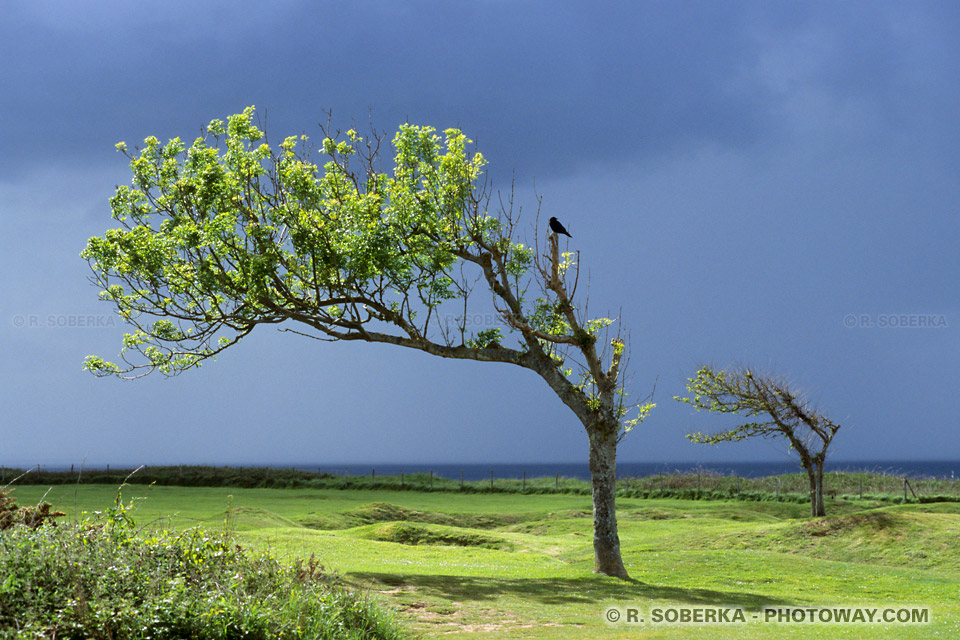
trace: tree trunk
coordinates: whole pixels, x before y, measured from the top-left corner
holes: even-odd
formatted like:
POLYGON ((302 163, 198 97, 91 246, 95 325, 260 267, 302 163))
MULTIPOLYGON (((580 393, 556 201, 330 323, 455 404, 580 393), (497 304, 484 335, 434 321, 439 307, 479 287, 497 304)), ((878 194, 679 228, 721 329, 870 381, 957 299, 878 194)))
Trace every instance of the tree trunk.
POLYGON ((811 514, 814 517, 825 516, 825 512, 823 496, 823 463, 818 463, 814 462, 807 468, 810 486, 811 514))
POLYGON ((617 435, 615 429, 605 429, 601 426, 594 426, 588 429, 590 445, 589 467, 591 472, 594 528, 595 572, 624 579, 629 579, 621 557, 615 506, 616 484, 616 457, 617 435))
POLYGON ((816 502, 817 516, 825 516, 823 481, 824 471, 824 462, 819 462, 816 466, 817 479, 816 496, 816 502))

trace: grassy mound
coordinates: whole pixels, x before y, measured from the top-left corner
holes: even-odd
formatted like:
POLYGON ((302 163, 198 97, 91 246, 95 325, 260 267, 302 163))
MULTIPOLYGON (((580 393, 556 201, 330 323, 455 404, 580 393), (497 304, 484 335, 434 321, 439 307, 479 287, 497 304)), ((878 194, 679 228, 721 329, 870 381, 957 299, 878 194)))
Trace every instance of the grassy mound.
POLYGON ((348 511, 303 518, 298 523, 309 528, 327 530, 346 529, 369 524, 400 521, 478 529, 491 529, 519 522, 526 518, 534 517, 535 514, 497 514, 493 513, 471 514, 451 514, 429 511, 422 511, 384 502, 376 502, 362 505, 348 511))
POLYGON ((298 523, 263 508, 255 507, 238 507, 227 510, 223 522, 231 530, 244 530, 283 527, 297 527, 298 523))
POLYGON ((351 532, 359 538, 410 545, 435 545, 446 546, 479 547, 490 549, 512 550, 514 545, 501 538, 475 532, 457 527, 438 525, 431 525, 397 521, 359 527, 351 532))
POLYGON ((284 638, 334 638, 399 640, 408 636, 393 618, 366 597, 341 587, 338 577, 326 573, 313 559, 288 568, 267 555, 249 555, 223 534, 209 534, 197 529, 141 537, 122 504, 94 521, 33 528, 18 525, 0 533, 0 638, 151 638, 155 639, 284 638))
POLYGON ((960 509, 956 504, 942 503, 928 506, 939 508, 919 510, 917 505, 888 507, 817 519, 787 522, 732 532, 713 533, 713 540, 703 542, 705 546, 716 549, 733 548, 775 551, 823 559, 895 567, 960 571, 960 550, 955 542, 960 538, 960 509))

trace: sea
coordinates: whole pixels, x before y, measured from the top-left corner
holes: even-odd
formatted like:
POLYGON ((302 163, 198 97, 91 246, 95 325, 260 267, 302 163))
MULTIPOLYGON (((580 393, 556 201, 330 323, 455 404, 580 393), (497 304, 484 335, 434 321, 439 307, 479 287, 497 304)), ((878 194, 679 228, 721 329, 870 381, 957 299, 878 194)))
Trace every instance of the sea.
MULTIPOLYGON (((394 475, 432 472, 437 477, 453 479, 479 480, 489 479, 492 473, 494 478, 553 477, 559 473, 561 477, 586 479, 590 477, 588 465, 584 463, 419 463, 403 464, 381 463, 268 465, 278 467, 295 468, 339 475, 394 475)), ((627 478, 676 473, 701 473, 751 478, 804 472, 799 463, 787 460, 770 462, 639 462, 617 461, 617 474, 619 478, 627 478)), ((952 479, 960 477, 960 461, 914 461, 877 460, 873 461, 827 461, 826 470, 848 472, 865 471, 897 476, 952 479)))

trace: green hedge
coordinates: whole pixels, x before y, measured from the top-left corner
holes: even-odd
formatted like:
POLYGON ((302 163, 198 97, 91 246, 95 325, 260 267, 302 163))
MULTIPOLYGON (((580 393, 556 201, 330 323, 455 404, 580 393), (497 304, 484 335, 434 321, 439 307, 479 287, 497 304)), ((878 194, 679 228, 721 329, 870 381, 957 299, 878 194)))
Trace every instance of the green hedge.
POLYGON ((343 587, 337 577, 324 572, 314 560, 287 567, 266 555, 250 555, 224 535, 195 530, 139 535, 126 507, 121 502, 91 522, 47 524, 34 530, 20 525, 0 532, 0 639, 50 638, 103 639, 291 639, 298 638, 400 640, 409 637, 390 614, 366 597, 343 587))

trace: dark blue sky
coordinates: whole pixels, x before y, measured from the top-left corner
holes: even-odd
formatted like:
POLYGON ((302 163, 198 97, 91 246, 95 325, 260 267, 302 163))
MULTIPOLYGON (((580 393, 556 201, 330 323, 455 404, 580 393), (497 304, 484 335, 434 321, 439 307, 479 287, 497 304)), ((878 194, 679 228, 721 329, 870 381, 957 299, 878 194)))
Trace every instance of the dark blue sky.
POLYGON ((489 160, 488 175, 502 188, 515 176, 521 203, 532 209, 535 183, 545 211, 566 223, 589 277, 591 308, 601 313, 620 311, 632 344, 632 392, 644 396, 656 382, 656 411, 621 444, 620 459, 646 461, 780 460, 789 452, 771 441, 707 447, 688 444, 682 434, 724 424, 672 401, 700 363, 747 363, 788 375, 843 427, 835 443, 835 459, 960 458, 958 406, 960 185, 960 12, 954 2, 473 2, 167 2, 148 5, 118 1, 8 3, 0 31, 0 267, 4 271, 0 321, 0 464, 391 462, 586 461, 586 438, 577 420, 534 373, 503 365, 449 361, 382 345, 316 343, 265 327, 215 362, 171 380, 153 377, 133 382, 97 379, 80 369, 85 355, 116 356, 124 328, 98 298, 79 253, 87 239, 113 226, 106 199, 131 176, 114 142, 137 143, 147 136, 194 138, 208 121, 256 105, 273 140, 302 132, 315 136, 328 108, 341 128, 368 123, 392 132, 402 121, 463 129, 489 160))

